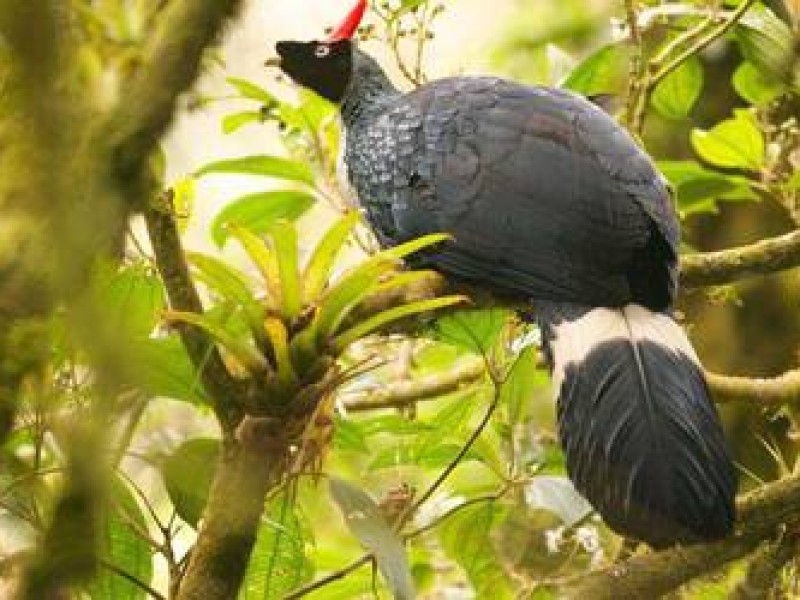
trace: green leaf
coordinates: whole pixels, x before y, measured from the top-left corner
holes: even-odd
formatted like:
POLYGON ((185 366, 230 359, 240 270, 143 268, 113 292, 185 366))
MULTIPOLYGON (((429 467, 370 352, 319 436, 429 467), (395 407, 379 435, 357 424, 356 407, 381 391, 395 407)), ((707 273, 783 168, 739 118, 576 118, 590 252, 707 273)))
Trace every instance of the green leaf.
POLYGON ((302 286, 298 263, 298 251, 297 230, 290 224, 283 221, 277 221, 270 231, 270 237, 272 241, 278 269, 281 286, 281 306, 284 319, 291 320, 297 317, 302 307, 302 286))
POLYGON ((734 36, 745 59, 766 75, 784 83, 790 83, 792 75, 789 71, 793 61, 793 54, 794 40, 790 28, 768 8, 761 4, 757 4, 746 12, 734 29, 734 36))
POLYGON ((194 438, 183 443, 163 461, 161 472, 168 495, 178 515, 187 523, 196 529, 207 503, 211 485, 220 455, 221 447, 219 440, 210 438, 194 438))
POLYGON ((248 318, 251 328, 259 328, 263 320, 265 311, 263 306, 255 297, 244 278, 234 269, 222 261, 214 257, 194 252, 187 252, 187 259, 199 272, 204 282, 226 300, 242 306, 248 318))
MULTIPOLYGON (((99 554, 106 563, 115 567, 144 583, 149 584, 153 577, 153 567, 151 547, 132 526, 147 531, 147 524, 143 513, 133 495, 121 480, 115 479, 112 488, 112 505, 104 507, 100 524, 98 547, 99 554)), ((92 584, 89 591, 91 597, 97 600, 145 600, 150 596, 134 583, 112 571, 107 566, 101 566, 98 575, 92 584)))
POLYGON ((362 423, 349 419, 345 419, 337 416, 334 431, 334 448, 338 450, 353 451, 364 453, 369 453, 369 448, 367 441, 367 436, 364 430, 362 423))
POLYGON ((435 336, 440 341, 462 347, 477 354, 486 354, 496 343, 511 314, 508 310, 496 308, 490 309, 469 309, 457 311, 439 318, 434 325, 435 336))
POLYGON ((255 233, 266 233, 279 219, 294 220, 300 217, 314 205, 316 198, 311 194, 303 191, 291 190, 280 190, 255 193, 246 195, 231 201, 217 215, 211 225, 211 237, 218 246, 223 246, 230 234, 229 226, 235 224, 243 227, 255 233))
POLYGON ((259 236, 236 224, 231 224, 229 228, 231 233, 239 242, 255 266, 259 270, 268 292, 267 301, 271 309, 278 310, 281 302, 281 288, 280 275, 276 258, 259 236))
POLYGON ((692 145, 700 157, 712 164, 720 167, 746 169, 757 172, 762 166, 765 158, 765 144, 763 136, 756 124, 753 116, 749 111, 741 109, 735 111, 734 118, 723 121, 708 131, 694 129, 691 134, 692 145))
POLYGON ((179 322, 197 327, 208 334, 221 345, 246 368, 252 373, 262 373, 268 366, 263 356, 254 348, 229 331, 221 324, 207 315, 184 311, 167 311, 164 316, 171 322, 179 322))
POLYGON ((754 105, 763 105, 769 103, 780 95, 786 90, 786 86, 749 62, 742 62, 734 73, 732 80, 733 86, 739 96, 754 105))
POLYGON ((380 260, 382 258, 389 258, 398 260, 427 248, 434 246, 452 239, 452 235, 440 233, 435 233, 426 235, 382 251, 377 254, 373 258, 380 260))
POLYGON ((396 600, 410 600, 415 598, 414 584, 403 543, 397 534, 388 524, 376 503, 365 492, 341 479, 331 478, 329 487, 332 497, 344 516, 347 526, 355 536, 374 556, 379 569, 396 600))
POLYGON ((335 262, 360 217, 358 213, 353 211, 336 222, 326 233, 317 245, 308 261, 303 274, 305 301, 309 304, 315 302, 330 280, 335 262))
POLYGON ((261 111, 243 111, 226 115, 222 120, 222 130, 224 134, 230 134, 235 132, 248 123, 257 122, 261 122, 263 118, 261 111))
POLYGON ((335 338, 334 345, 340 352, 350 345, 383 327, 393 322, 410 316, 441 309, 468 301, 467 296, 448 296, 409 303, 401 306, 386 310, 372 316, 347 330, 335 338))
POLYGON ((181 341, 177 335, 164 338, 145 338, 134 340, 130 345, 130 359, 136 367, 130 370, 135 374, 136 384, 142 386, 151 396, 161 396, 197 404, 208 404, 208 397, 202 387, 197 371, 189 358, 181 341))
POLYGON ((538 475, 525 488, 525 497, 526 503, 529 507, 543 509, 558 515, 565 527, 571 527, 593 512, 593 508, 577 491, 569 479, 565 477, 546 475, 538 475))
POLYGON ((234 88, 241 97, 258 101, 270 106, 278 103, 277 98, 260 86, 242 78, 232 77, 227 77, 226 82, 234 88))
POLYGON ((494 549, 491 535, 494 527, 502 522, 508 510, 496 503, 490 502, 462 509, 441 524, 439 539, 446 554, 460 565, 466 572, 477 597, 495 600, 510 600, 517 596, 494 549))
POLYGON ((207 164, 194 173, 197 178, 209 174, 246 174, 262 176, 299 182, 313 186, 314 178, 309 166, 301 162, 274 156, 264 155, 253 155, 240 158, 217 161, 207 164))
POLYGON ((658 113, 667 118, 676 120, 685 118, 689 113, 699 97, 703 86, 703 68, 699 57, 695 55, 685 61, 675 70, 664 78, 654 90, 651 100, 653 106, 658 113))
POLYGON ((313 565, 306 554, 306 548, 311 542, 308 528, 304 524, 299 514, 291 503, 288 494, 274 500, 268 504, 258 532, 257 540, 252 552, 240 594, 238 600, 270 600, 283 598, 287 593, 308 582, 312 578, 314 571, 313 565))
POLYGON ((160 315, 166 304, 164 289, 160 279, 147 263, 133 263, 116 271, 102 268, 97 280, 98 301, 103 306, 112 326, 121 331, 125 331, 129 336, 143 337, 149 335, 158 323, 160 315))
POLYGON ((630 49, 626 45, 620 44, 607 44, 582 61, 570 74, 563 83, 561 87, 586 95, 594 95, 606 93, 613 93, 624 87, 628 77, 630 49))
POLYGON ((752 191, 746 178, 705 169, 695 161, 658 161, 658 167, 669 181, 674 190, 679 212, 684 217, 693 214, 705 212, 716 212, 718 200, 738 200, 743 201, 758 200, 758 196, 752 191))
POLYGON ((500 400, 508 405, 510 421, 513 425, 521 423, 530 406, 535 389, 540 383, 537 370, 537 350, 532 346, 528 346, 517 357, 500 390, 500 400))

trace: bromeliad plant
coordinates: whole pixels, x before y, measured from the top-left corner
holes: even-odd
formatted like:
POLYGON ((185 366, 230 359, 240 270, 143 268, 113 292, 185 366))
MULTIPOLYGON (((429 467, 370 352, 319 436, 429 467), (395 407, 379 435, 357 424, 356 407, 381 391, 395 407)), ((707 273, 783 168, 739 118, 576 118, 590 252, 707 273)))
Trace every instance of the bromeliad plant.
POLYGON ((239 243, 261 276, 264 295, 255 295, 244 276, 217 258, 192 252, 187 256, 197 276, 221 301, 205 314, 171 311, 166 314, 167 321, 200 327, 222 348, 231 368, 250 384, 248 414, 258 417, 308 416, 326 400, 330 400, 335 389, 355 374, 343 368, 340 359, 351 345, 401 319, 465 302, 465 296, 452 295, 403 303, 388 309, 370 311, 370 300, 393 289, 415 284, 434 275, 431 271, 402 271, 402 258, 445 241, 448 236, 439 234, 429 235, 373 255, 339 275, 335 275, 336 260, 346 245, 358 221, 358 214, 353 211, 334 223, 321 239, 302 267, 296 227, 287 221, 277 221, 263 237, 237 224, 229 225, 230 233, 239 243))

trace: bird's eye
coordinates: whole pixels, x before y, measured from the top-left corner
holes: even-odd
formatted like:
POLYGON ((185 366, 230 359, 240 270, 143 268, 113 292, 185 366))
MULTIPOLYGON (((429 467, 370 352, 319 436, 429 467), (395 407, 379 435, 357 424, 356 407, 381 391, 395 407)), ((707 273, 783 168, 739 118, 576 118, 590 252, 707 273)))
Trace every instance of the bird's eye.
POLYGON ((318 45, 315 49, 314 53, 316 57, 321 58, 327 57, 330 53, 331 50, 329 46, 325 45, 318 45))

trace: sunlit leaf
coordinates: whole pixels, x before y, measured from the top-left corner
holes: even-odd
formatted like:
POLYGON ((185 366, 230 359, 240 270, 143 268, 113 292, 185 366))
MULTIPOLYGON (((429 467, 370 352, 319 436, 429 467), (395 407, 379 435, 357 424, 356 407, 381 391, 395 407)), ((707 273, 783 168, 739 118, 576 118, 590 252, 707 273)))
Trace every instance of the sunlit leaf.
POLYGON ((400 600, 410 600, 415 597, 414 584, 402 541, 389 525, 377 505, 368 494, 351 484, 339 479, 331 478, 330 483, 331 495, 344 516, 347 526, 355 536, 375 557, 378 567, 395 599, 400 600))
POLYGON ((306 553, 306 549, 310 542, 308 530, 287 494, 268 503, 250 559, 240 594, 238 600, 277 600, 284 597, 287 593, 309 581, 313 575, 314 568, 306 553))
POLYGON ((471 309, 461 310, 445 315, 437 320, 433 326, 436 337, 440 341, 462 347, 478 354, 485 354, 494 346, 498 339, 511 314, 508 310, 493 308, 491 309, 471 309))
POLYGON ((192 177, 185 177, 176 182, 172 186, 172 204, 177 223, 180 231, 185 232, 193 212, 196 195, 195 179, 192 177))
POLYGON ((281 306, 283 315, 286 319, 291 320, 298 316, 302 306, 302 286, 298 263, 298 254, 299 250, 296 229, 284 221, 279 220, 272 227, 269 234, 273 244, 274 253, 277 263, 281 289, 281 306))
POLYGON ((466 572, 477 597, 501 600, 509 600, 516 598, 515 587, 510 581, 494 549, 491 536, 494 527, 503 521, 507 509, 495 503, 482 503, 474 507, 464 508, 443 522, 439 529, 439 539, 446 554, 460 565, 466 572))
POLYGON ((749 62, 742 62, 733 74, 732 82, 735 90, 742 98, 751 103, 757 105, 763 105, 773 100, 785 91, 786 87, 776 79, 770 76, 749 62))
POLYGON ((231 201, 217 215, 211 225, 211 237, 218 246, 222 246, 230 235, 230 225, 235 224, 243 227, 255 233, 265 233, 280 219, 293 220, 307 212, 316 202, 316 198, 310 193, 296 190, 281 190, 254 193, 246 195, 231 201))
POLYGON ((160 314, 166 303, 165 293, 160 279, 147 263, 141 262, 124 267, 117 271, 105 268, 98 274, 97 290, 105 312, 112 326, 133 336, 148 336, 158 322, 160 314))
POLYGON ((747 179, 740 176, 732 175, 706 169, 694 161, 659 161, 658 166, 662 173, 666 176, 674 190, 680 214, 684 217, 696 213, 716 211, 717 202, 721 200, 734 200, 745 201, 758 199, 750 187, 747 179))
POLYGON ((625 44, 607 44, 582 61, 563 82, 562 87, 578 92, 584 95, 591 95, 617 92, 623 88, 629 72, 629 60, 630 50, 625 44))
POLYGON ((263 357, 251 346, 224 328, 221 324, 205 315, 186 311, 167 311, 164 316, 169 322, 182 323, 197 327, 204 331, 220 344, 246 368, 253 373, 259 373, 266 369, 267 365, 263 357))
POLYGON ((525 496, 526 504, 533 508, 543 509, 558 515, 565 526, 570 527, 592 513, 593 509, 589 503, 581 496, 567 477, 544 475, 537 475, 525 488, 525 496))
POLYGON ((146 600, 149 596, 142 588, 109 568, 110 565, 146 584, 150 584, 153 574, 153 558, 150 545, 135 529, 147 530, 147 525, 144 515, 135 498, 122 481, 117 478, 112 484, 111 504, 105 507, 100 522, 99 553, 105 564, 100 567, 98 574, 89 591, 91 597, 100 600, 110 599, 119 600, 146 600))
POLYGON ((694 129, 691 134, 692 145, 700 157, 713 165, 721 167, 745 169, 755 171, 759 170, 763 166, 765 155, 765 144, 763 135, 756 125, 754 118, 748 110, 736 110, 733 118, 724 121, 709 130, 694 129))
POLYGON ((222 261, 214 257, 194 252, 187 252, 187 259, 200 273, 205 283, 225 299, 241 305, 247 314, 251 327, 258 327, 262 323, 264 312, 264 307, 255 297, 244 278, 234 269, 222 261))
POLYGON ((681 119, 687 116, 699 97, 703 86, 703 68, 700 59, 696 55, 682 63, 679 67, 664 78, 658 85, 653 92, 651 99, 653 106, 659 114, 670 119, 681 119))
POLYGON ((146 338, 138 339, 131 343, 129 356, 135 368, 131 369, 136 378, 136 383, 153 396, 161 396, 197 404, 206 404, 209 400, 202 387, 198 374, 181 341, 176 335, 164 338, 146 338))
POLYGON ((277 365, 277 371, 280 382, 286 385, 294 383, 297 379, 297 375, 293 367, 289 351, 288 340, 288 333, 282 321, 276 318, 268 317, 264 323, 264 328, 266 335, 270 342, 274 352, 277 365))
POLYGON ((234 133, 248 123, 261 122, 263 118, 261 111, 242 111, 226 115, 222 120, 222 129, 223 133, 228 134, 234 133))
POLYGON ((260 86, 250 81, 236 77, 227 77, 226 82, 234 88, 241 97, 258 101, 269 106, 277 103, 276 98, 269 92, 260 86))
POLYGON ((310 303, 316 300, 330 280, 335 260, 342 250, 353 229, 358 222, 359 214, 354 211, 337 221, 326 233, 316 246, 304 270, 303 277, 306 302, 310 303))
POLYGON ((537 351, 535 347, 529 346, 522 351, 516 359, 510 371, 502 384, 500 391, 501 402, 507 403, 511 423, 521 423, 524 416, 528 412, 535 389, 540 383, 537 371, 537 351))
POLYGON ((409 316, 429 312, 468 301, 467 296, 447 296, 407 304, 383 311, 372 316, 347 330, 335 338, 334 343, 335 347, 341 351, 351 344, 385 326, 390 323, 409 316))
POLYGON ((239 242, 261 275, 268 292, 267 302, 273 310, 278 310, 282 301, 281 296, 281 290, 280 273, 275 255, 269 250, 264 242, 260 237, 249 230, 232 223, 229 227, 231 233, 239 242))
POLYGON ((212 174, 244 174, 255 175, 300 182, 310 185, 314 183, 313 175, 309 167, 304 163, 297 161, 269 155, 253 155, 240 158, 216 161, 205 165, 195 172, 196 177, 212 174))
POLYGON ((187 523, 196 529, 207 503, 211 485, 221 450, 219 440, 211 438, 194 438, 183 443, 163 461, 161 472, 168 495, 178 515, 187 523))
POLYGON ((762 4, 756 4, 747 11, 734 29, 734 34, 744 58, 767 75, 781 82, 790 83, 790 75, 789 70, 793 60, 794 37, 789 27, 768 8, 762 4))

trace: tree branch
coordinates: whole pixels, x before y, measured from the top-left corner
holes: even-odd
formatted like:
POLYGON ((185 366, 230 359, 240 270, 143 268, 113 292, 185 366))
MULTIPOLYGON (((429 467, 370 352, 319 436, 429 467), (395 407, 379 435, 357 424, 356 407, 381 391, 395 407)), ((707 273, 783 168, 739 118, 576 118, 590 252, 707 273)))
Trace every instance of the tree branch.
POLYGON ((787 234, 764 240, 748 245, 716 252, 692 254, 681 257, 681 283, 688 288, 727 284, 750 276, 770 273, 800 266, 800 229, 787 234))
POLYGON ((446 394, 456 392, 483 379, 486 375, 485 362, 477 359, 464 361, 447 372, 410 381, 405 381, 378 388, 343 395, 339 397, 348 412, 361 412, 389 408, 401 408, 417 402, 435 398, 446 394))
POLYGON ((706 379, 717 403, 740 401, 749 402, 767 407, 796 402, 800 399, 800 369, 794 369, 773 378, 755 378, 728 376, 706 372, 706 379))
POLYGON ((757 598, 769 598, 769 592, 779 580, 779 575, 785 564, 796 555, 798 548, 798 538, 796 533, 784 533, 778 540, 762 549, 752 560, 745 576, 728 596, 728 600, 751 600, 757 598))
POLYGON ((635 557, 571 581, 566 582, 569 598, 620 599, 652 598, 667 593, 693 578, 712 571, 731 561, 742 557, 750 552, 763 540, 774 536, 778 527, 784 524, 795 525, 800 519, 800 478, 790 477, 761 487, 738 500, 737 534, 718 542, 671 549, 635 557))

